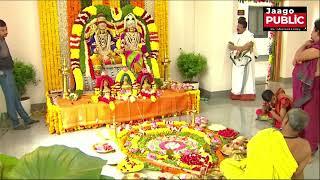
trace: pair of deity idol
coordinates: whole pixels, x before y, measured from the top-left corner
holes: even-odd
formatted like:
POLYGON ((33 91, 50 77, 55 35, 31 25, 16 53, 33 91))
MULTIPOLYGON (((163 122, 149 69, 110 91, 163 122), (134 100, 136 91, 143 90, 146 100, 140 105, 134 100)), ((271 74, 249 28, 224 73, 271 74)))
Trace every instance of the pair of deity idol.
POLYGON ((142 82, 133 85, 131 81, 129 77, 130 76, 124 75, 120 84, 114 84, 111 78, 106 76, 104 76, 102 81, 99 83, 101 83, 100 88, 96 95, 100 96, 99 100, 108 103, 117 99, 127 101, 125 100, 135 101, 138 96, 143 98, 144 99, 151 98, 152 101, 155 101, 156 91, 155 87, 153 83, 155 82, 150 79, 151 78, 145 77, 143 78, 142 82))
POLYGON ((145 39, 142 34, 138 32, 137 25, 137 20, 135 16, 131 13, 125 17, 123 22, 124 28, 123 32, 119 36, 118 32, 117 27, 114 23, 108 22, 103 14, 98 14, 96 23, 94 24, 93 33, 86 33, 86 45, 87 43, 89 57, 94 67, 94 72, 96 76, 100 76, 102 67, 102 65, 107 65, 120 64, 124 65, 124 60, 126 65, 130 70, 136 74, 146 67, 147 49, 145 43, 145 39), (109 29, 114 29, 115 33, 112 34, 112 31, 109 29), (117 47, 116 44, 121 45, 117 47))

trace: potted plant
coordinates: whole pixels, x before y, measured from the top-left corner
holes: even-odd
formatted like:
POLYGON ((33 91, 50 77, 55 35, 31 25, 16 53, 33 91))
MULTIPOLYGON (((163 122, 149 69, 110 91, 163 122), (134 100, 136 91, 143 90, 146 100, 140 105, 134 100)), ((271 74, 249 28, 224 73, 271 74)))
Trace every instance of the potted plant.
POLYGON ((31 113, 31 104, 30 97, 24 96, 26 91, 26 85, 30 83, 34 83, 35 86, 37 84, 36 77, 36 73, 35 69, 32 64, 28 64, 21 61, 15 58, 14 63, 13 73, 15 77, 15 81, 17 89, 18 92, 21 98, 21 101, 22 105, 27 113, 30 115, 31 113))
POLYGON ((194 78, 196 77, 202 72, 206 69, 207 65, 207 58, 202 55, 201 54, 192 52, 193 53, 187 53, 183 51, 182 50, 178 58, 177 59, 177 65, 180 72, 185 79, 187 79, 188 80, 183 82, 186 83, 188 83, 192 85, 194 90, 199 88, 199 82, 194 78))

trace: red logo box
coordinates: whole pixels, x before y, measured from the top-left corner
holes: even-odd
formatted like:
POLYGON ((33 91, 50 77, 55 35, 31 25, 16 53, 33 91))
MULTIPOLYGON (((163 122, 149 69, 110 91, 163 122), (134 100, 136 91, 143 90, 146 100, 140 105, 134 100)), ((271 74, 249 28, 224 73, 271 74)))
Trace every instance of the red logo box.
POLYGON ((266 31, 307 31, 307 7, 263 7, 263 30, 266 31))

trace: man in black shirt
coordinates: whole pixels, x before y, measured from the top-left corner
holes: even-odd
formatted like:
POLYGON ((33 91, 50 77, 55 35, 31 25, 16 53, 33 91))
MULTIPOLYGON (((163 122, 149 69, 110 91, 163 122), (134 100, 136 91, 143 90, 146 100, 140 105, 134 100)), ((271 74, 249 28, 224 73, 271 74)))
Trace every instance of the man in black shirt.
POLYGON ((2 20, 0 18, 0 84, 4 94, 5 95, 7 110, 9 117, 12 120, 13 128, 17 130, 21 130, 30 128, 31 127, 27 125, 29 125, 39 121, 32 120, 28 114, 26 113, 21 104, 19 95, 18 95, 14 77, 13 72, 13 61, 5 39, 8 33, 6 23, 2 20), (17 116, 17 112, 18 112, 20 116, 24 121, 24 125, 19 123, 18 117, 17 116))

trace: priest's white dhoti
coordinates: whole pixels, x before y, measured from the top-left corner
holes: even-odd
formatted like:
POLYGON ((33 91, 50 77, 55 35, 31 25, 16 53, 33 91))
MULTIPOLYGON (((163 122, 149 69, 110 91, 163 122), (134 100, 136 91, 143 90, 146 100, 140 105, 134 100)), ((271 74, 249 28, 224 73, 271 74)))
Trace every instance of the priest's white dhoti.
MULTIPOLYGON (((255 56, 253 50, 249 51, 244 55, 251 57, 251 61, 248 64, 244 65, 237 65, 233 64, 232 71, 232 88, 231 92, 235 95, 255 95, 255 75, 254 71, 255 67, 255 56)), ((241 34, 235 34, 232 42, 233 42, 235 46, 242 46, 246 44, 247 43, 251 42, 255 43, 253 34, 247 30, 241 34)))

